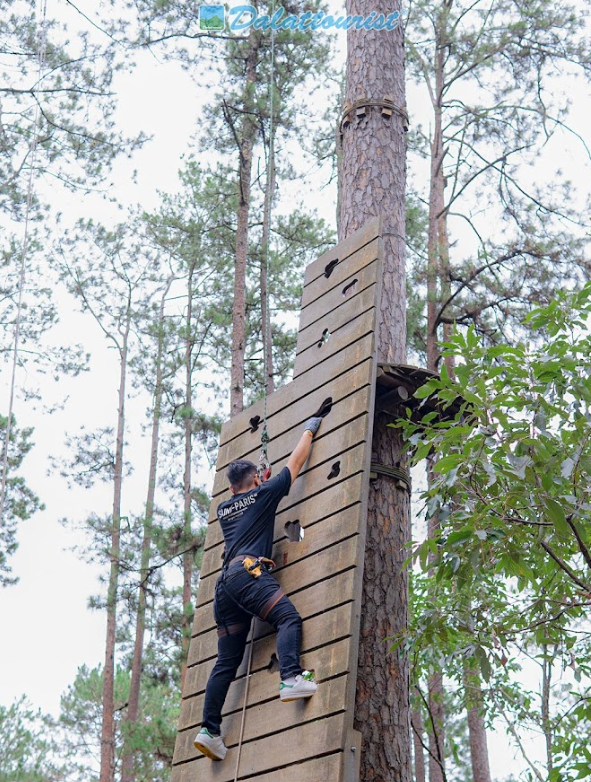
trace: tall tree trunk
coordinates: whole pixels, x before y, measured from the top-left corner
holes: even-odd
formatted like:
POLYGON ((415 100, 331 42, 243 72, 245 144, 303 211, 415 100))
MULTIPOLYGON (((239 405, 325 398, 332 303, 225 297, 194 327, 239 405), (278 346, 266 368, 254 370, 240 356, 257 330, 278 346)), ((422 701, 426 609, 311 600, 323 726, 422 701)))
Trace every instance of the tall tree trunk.
MULTIPOLYGON (((370 488, 368 511, 355 727, 362 732, 361 780, 410 782, 412 775, 408 659, 401 646, 391 651, 391 639, 406 633, 408 605, 408 576, 403 564, 410 535, 409 496, 386 477, 379 477, 370 488)), ((339 221, 340 239, 345 238, 374 216, 382 215, 384 230, 384 261, 380 324, 377 337, 379 361, 403 364, 406 356, 405 297, 405 122, 397 109, 388 119, 378 107, 367 107, 364 113, 351 112, 348 126, 343 126, 339 221)), ((399 26, 395 31, 349 30, 345 100, 351 104, 362 97, 380 101, 388 95, 401 110, 405 106, 403 34, 399 26)), ((387 427, 387 419, 379 414, 375 419, 372 459, 380 464, 404 466, 403 444, 399 432, 387 427)), ((346 14, 368 16, 372 10, 387 16, 393 11, 392 5, 381 0, 376 4, 367 0, 347 0, 346 14)))
POLYGON ((120 378, 118 396, 118 408, 112 517, 112 524, 109 579, 107 597, 107 621, 105 655, 103 678, 101 744, 101 757, 99 782, 114 782, 115 760, 114 678, 118 588, 120 565, 121 499, 123 471, 123 459, 125 416, 125 397, 129 337, 131 322, 131 291, 129 296, 122 342, 119 348, 120 360, 120 378))
POLYGON ((439 357, 438 330, 438 282, 440 278, 440 217, 442 209, 443 179, 443 159, 444 155, 442 135, 443 49, 438 48, 436 54, 435 91, 432 96, 434 116, 434 125, 431 151, 428 228, 427 310, 427 368, 436 372, 439 357))
POLYGON ((243 103, 244 111, 239 140, 238 210, 237 215, 236 242, 231 355, 231 416, 235 416, 243 409, 244 397, 244 357, 246 342, 246 272, 247 262, 253 149, 256 132, 254 117, 253 92, 257 74, 257 58, 261 40, 260 33, 250 28, 243 103))
POLYGON ((444 722, 445 715, 443 701, 443 673, 439 671, 429 676, 428 689, 429 719, 428 724, 429 748, 429 782, 444 782, 445 777, 444 722))
POLYGON ((192 540, 191 471, 193 423, 192 389, 193 357, 194 342, 192 329, 193 307, 193 278, 195 267, 191 264, 187 285, 187 310, 185 324, 186 335, 184 363, 185 361, 184 438, 183 512, 183 533, 182 537, 184 552, 182 556, 183 577, 182 598, 183 605, 182 628, 182 647, 181 692, 185 681, 193 615, 192 590, 192 579, 195 554, 188 542, 192 540))
POLYGON ((270 317, 269 298, 268 269, 267 262, 270 250, 269 246, 271 221, 271 208, 273 200, 275 187, 274 142, 274 125, 269 142, 266 190, 265 188, 262 240, 262 252, 260 272, 260 290, 261 302, 262 336, 265 371, 265 391, 268 396, 274 392, 274 382, 271 321, 270 317))
MULTIPOLYGON (((429 746, 429 782, 445 782, 445 751, 444 747, 445 733, 445 724, 443 674, 441 670, 431 672, 428 681, 428 704, 429 718, 427 722, 427 727, 429 746)), ((439 515, 436 511, 428 520, 428 537, 433 540, 437 538, 439 533, 439 515)), ((428 486, 433 483, 436 466, 435 458, 427 457, 427 476, 428 486)), ((433 565, 435 558, 435 554, 429 553, 429 564, 433 565)), ((434 580, 434 573, 431 569, 430 574, 434 580)))
MULTIPOLYGON (((439 294, 442 283, 441 245, 443 240, 440 228, 445 227, 441 222, 443 207, 443 159, 444 155, 442 133, 443 49, 439 46, 436 51, 435 74, 435 90, 433 95, 434 125, 431 147, 431 159, 428 228, 427 318, 427 368, 437 372, 440 351, 438 335, 438 317, 441 298, 439 294)), ((443 782, 445 777, 443 675, 441 671, 435 671, 428 678, 428 695, 429 717, 428 724, 429 746, 429 782, 443 782)), ((435 540, 439 533, 439 517, 437 513, 429 518, 428 529, 428 537, 435 540)), ((427 473, 428 485, 432 484, 436 465, 435 458, 428 458, 427 463, 427 473)), ((434 556, 430 554, 430 561, 434 561, 434 556)))
POLYGON ((160 421, 162 407, 163 383, 164 313, 166 297, 174 278, 170 277, 162 296, 159 309, 157 354, 155 367, 156 371, 151 441, 150 462, 141 554, 138 604, 129 696, 126 723, 126 737, 121 763, 121 782, 134 782, 134 771, 133 730, 138 720, 142 670, 147 601, 147 593, 153 534, 153 523, 158 455, 160 421))
POLYGON ((412 710, 411 721, 413 733, 414 753, 414 782, 426 782, 426 773, 423 742, 424 730, 422 716, 420 708, 416 708, 412 710))
POLYGON ((464 667, 464 685, 466 698, 472 771, 474 782, 491 782, 486 730, 484 720, 484 700, 477 671, 473 669, 466 663, 464 667))
POLYGON ((549 654, 549 645, 544 646, 544 656, 542 664, 542 701, 541 706, 542 726, 545 740, 546 758, 546 768, 549 779, 553 770, 552 729, 550 717, 550 701, 552 674, 552 664, 557 652, 557 647, 555 646, 552 654, 549 654))

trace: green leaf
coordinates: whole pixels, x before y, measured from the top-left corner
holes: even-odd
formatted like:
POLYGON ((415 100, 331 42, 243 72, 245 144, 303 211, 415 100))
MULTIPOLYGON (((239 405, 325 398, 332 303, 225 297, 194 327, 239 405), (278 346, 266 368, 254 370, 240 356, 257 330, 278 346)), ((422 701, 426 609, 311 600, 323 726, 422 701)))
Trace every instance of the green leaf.
POLYGON ((559 535, 568 536, 570 531, 566 519, 565 513, 561 505, 557 501, 550 497, 544 499, 544 503, 548 517, 554 524, 559 535))
POLYGON ((462 461, 462 455, 458 454, 452 454, 442 458, 438 460, 435 466, 435 470, 437 473, 444 474, 457 467, 462 461))
POLYGON ((475 648, 475 655, 478 661, 482 675, 483 679, 488 683, 491 677, 492 673, 492 668, 487 655, 485 651, 480 645, 475 648))

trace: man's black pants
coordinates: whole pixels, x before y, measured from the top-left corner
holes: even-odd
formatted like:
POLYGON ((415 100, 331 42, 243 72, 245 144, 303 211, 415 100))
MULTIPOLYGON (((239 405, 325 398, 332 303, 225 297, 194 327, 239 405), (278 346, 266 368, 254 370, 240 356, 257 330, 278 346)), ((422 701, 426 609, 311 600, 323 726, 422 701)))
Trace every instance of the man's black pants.
POLYGON ((243 658, 252 616, 254 615, 271 624, 277 632, 276 646, 282 680, 301 674, 300 658, 302 620, 292 603, 282 592, 276 580, 264 569, 259 577, 255 578, 246 571, 241 561, 233 565, 218 579, 214 601, 214 615, 218 630, 218 657, 206 687, 202 725, 213 735, 220 735, 221 713, 229 687, 243 658))

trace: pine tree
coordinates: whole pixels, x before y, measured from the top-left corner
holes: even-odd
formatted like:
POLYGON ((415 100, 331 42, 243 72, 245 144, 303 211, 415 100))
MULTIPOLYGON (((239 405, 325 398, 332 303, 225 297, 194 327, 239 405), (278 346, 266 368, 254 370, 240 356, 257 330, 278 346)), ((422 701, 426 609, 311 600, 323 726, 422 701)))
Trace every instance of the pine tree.
MULTIPOLYGON (((403 40, 402 28, 392 32, 348 30, 345 111, 367 99, 381 102, 387 95, 397 108, 388 118, 378 106, 350 112, 349 123, 343 130, 339 188, 340 197, 339 238, 345 238, 372 217, 382 215, 384 230, 384 255, 383 288, 377 350, 379 362, 404 363, 406 353, 404 244, 405 154, 405 102, 403 40), (374 67, 378 61, 387 67, 374 67)), ((363 734, 360 777, 411 781, 411 757, 408 660, 402 647, 387 651, 386 638, 400 639, 406 633, 408 602, 408 577, 403 562, 410 532, 408 496, 383 477, 370 489, 362 605, 361 636, 356 704, 356 726, 363 734)), ((374 428, 372 460, 382 464, 404 464, 402 441, 378 415, 374 428)), ((392 13, 392 5, 347 2, 347 14, 392 13)))
POLYGON ((131 342, 136 314, 146 306, 146 297, 153 294, 158 272, 154 258, 132 242, 134 226, 119 226, 113 233, 91 223, 79 223, 80 237, 65 238, 61 244, 61 266, 64 279, 70 291, 80 302, 82 310, 90 315, 118 355, 119 376, 116 435, 112 470, 113 497, 110 526, 109 573, 106 604, 107 622, 103 679, 103 698, 100 782, 113 782, 115 767, 115 735, 114 694, 118 591, 121 568, 121 503, 124 473, 125 410, 131 342), (97 257, 79 249, 85 238, 92 240, 98 251, 97 257))

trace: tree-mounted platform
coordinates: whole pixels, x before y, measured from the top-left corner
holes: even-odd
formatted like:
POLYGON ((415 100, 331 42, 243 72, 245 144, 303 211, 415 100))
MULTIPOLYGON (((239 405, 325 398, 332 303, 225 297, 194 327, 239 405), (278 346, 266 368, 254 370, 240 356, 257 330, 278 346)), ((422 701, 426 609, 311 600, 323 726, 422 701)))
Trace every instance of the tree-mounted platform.
POLYGON ((424 368, 408 365, 398 365, 379 363, 377 367, 376 412, 389 412, 395 417, 400 415, 402 407, 410 409, 412 419, 418 419, 429 412, 437 411, 439 420, 446 420, 453 417, 459 412, 464 400, 459 396, 444 408, 441 403, 431 397, 424 399, 418 399, 413 396, 417 390, 431 379, 439 377, 437 373, 424 368))

